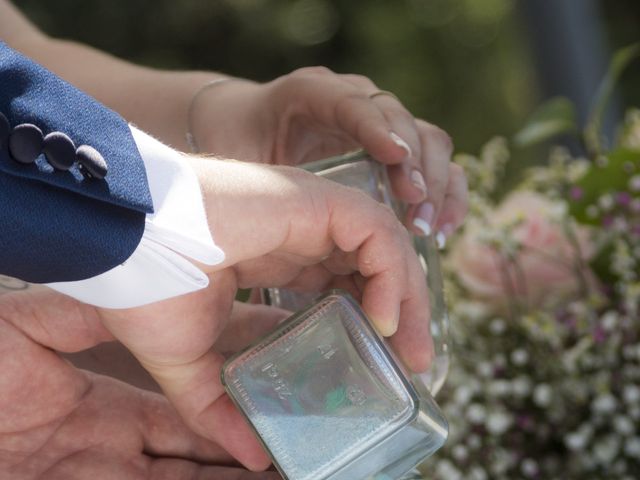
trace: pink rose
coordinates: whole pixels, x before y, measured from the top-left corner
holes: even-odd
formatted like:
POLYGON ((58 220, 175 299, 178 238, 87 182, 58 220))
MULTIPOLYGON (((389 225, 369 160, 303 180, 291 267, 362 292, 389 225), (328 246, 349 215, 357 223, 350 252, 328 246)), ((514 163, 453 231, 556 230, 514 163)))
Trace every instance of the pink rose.
POLYGON ((589 241, 588 232, 581 228, 575 232, 580 254, 565 233, 562 224, 553 220, 559 205, 537 193, 529 191, 520 191, 510 195, 497 209, 486 224, 472 224, 467 227, 463 236, 455 245, 450 257, 451 266, 463 285, 470 293, 495 305, 502 305, 510 298, 526 301, 530 306, 549 303, 577 293, 580 287, 581 278, 590 280, 591 276, 585 265, 587 260, 593 255, 593 248, 589 241), (510 261, 484 241, 481 232, 515 224, 511 235, 519 246, 515 253, 515 261, 510 261))

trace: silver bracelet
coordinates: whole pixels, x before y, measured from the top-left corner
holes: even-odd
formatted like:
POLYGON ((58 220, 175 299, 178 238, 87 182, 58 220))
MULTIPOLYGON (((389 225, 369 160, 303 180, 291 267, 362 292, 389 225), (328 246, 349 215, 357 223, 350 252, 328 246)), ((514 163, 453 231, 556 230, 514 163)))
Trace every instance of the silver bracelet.
POLYGON ((206 83, 196 91, 192 98, 187 111, 187 130, 185 136, 186 142, 192 153, 201 153, 193 133, 192 117, 194 108, 199 97, 207 90, 212 87, 234 79, 233 77, 221 77, 212 80, 206 83))

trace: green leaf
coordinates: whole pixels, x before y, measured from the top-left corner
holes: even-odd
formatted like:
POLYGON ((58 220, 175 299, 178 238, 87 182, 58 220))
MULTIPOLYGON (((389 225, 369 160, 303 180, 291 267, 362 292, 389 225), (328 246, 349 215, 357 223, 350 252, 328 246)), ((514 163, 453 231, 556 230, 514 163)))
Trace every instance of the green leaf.
POLYGON ((574 193, 579 193, 579 198, 572 200, 570 204, 570 211, 573 217, 581 223, 595 225, 600 225, 602 219, 600 214, 593 216, 586 213, 589 207, 597 204, 600 197, 605 194, 628 190, 629 172, 628 167, 633 167, 636 172, 640 167, 640 151, 623 149, 618 149, 607 154, 606 163, 603 167, 592 163, 590 170, 574 185, 578 190, 574 193))
POLYGON ((596 94, 595 98, 584 133, 585 141, 587 149, 592 157, 595 157, 602 153, 601 136, 601 126, 603 117, 615 88, 620 78, 629 65, 635 60, 640 57, 640 43, 636 43, 619 50, 614 54, 608 70, 596 94))
POLYGON ((576 132, 577 128, 576 126, 575 109, 571 101, 563 97, 555 97, 543 103, 543 104, 536 109, 522 129, 513 138, 515 144, 520 147, 528 147, 548 140, 556 136, 563 134, 576 132))

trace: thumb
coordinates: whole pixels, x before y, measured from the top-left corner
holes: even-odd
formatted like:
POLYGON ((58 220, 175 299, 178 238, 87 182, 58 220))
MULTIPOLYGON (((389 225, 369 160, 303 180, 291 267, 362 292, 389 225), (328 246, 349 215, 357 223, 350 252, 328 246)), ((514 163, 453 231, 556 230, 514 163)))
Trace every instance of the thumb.
POLYGON ((190 428, 202 436, 219 444, 248 468, 254 470, 266 469, 270 462, 251 429, 225 392, 220 379, 224 358, 212 349, 217 338, 224 329, 231 312, 235 294, 235 277, 228 269, 217 273, 208 288, 191 294, 132 309, 120 310, 100 309, 103 325, 129 349, 156 381, 190 428))
POLYGON ((226 356, 228 356, 244 348, 259 338, 265 335, 272 330, 287 317, 291 315, 291 312, 279 308, 258 304, 251 304, 240 302, 235 302, 234 304, 230 322, 215 343, 215 349, 226 356))

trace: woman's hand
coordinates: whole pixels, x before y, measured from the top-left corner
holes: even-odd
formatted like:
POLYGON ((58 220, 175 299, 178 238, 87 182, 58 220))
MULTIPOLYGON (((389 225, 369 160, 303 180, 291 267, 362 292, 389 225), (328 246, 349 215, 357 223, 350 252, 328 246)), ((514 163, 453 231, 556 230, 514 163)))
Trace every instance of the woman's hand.
POLYGON ((252 473, 233 466, 233 460, 223 448, 188 429, 168 401, 160 395, 140 390, 110 378, 76 369, 58 355, 55 351, 74 352, 114 339, 101 324, 95 310, 59 294, 42 289, 4 295, 0 299, 0 367, 3 373, 0 382, 0 478, 20 480, 77 480, 114 478, 136 480, 191 479, 242 480, 276 480, 281 477, 274 472, 252 473))
POLYGON ((368 78, 356 75, 337 75, 324 67, 302 68, 266 84, 235 80, 213 85, 199 94, 191 111, 193 133, 201 150, 230 158, 282 165, 296 165, 363 147, 377 160, 387 165, 395 195, 410 205, 406 224, 417 233, 440 232, 447 237, 460 225, 467 210, 467 189, 465 177, 460 167, 450 162, 453 147, 449 136, 438 127, 413 117, 393 95, 379 90, 368 78))

